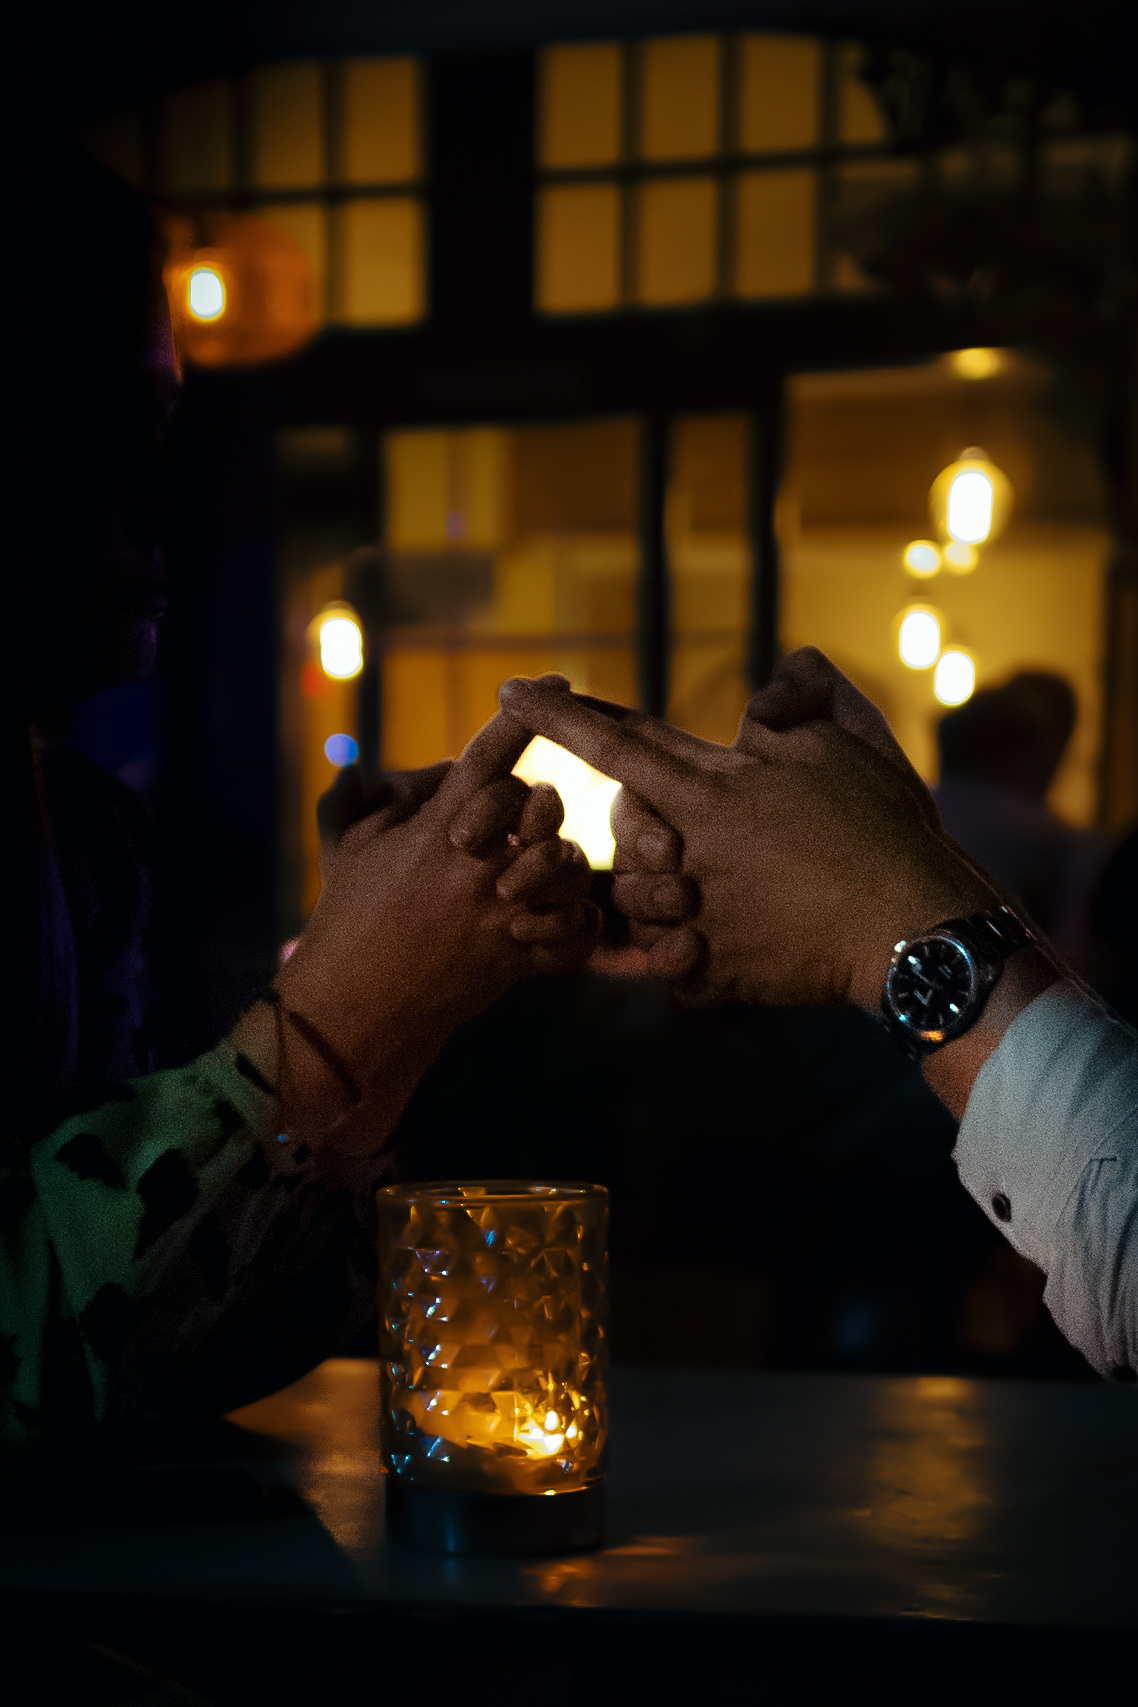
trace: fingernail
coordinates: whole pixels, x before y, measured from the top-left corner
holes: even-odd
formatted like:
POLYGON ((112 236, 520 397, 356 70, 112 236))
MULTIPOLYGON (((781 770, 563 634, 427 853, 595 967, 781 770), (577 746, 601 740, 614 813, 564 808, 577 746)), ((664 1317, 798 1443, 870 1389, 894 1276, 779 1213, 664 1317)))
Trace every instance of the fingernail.
POLYGON ((667 852, 667 839, 656 832, 645 832, 637 838, 637 849, 640 854, 647 859, 654 859, 663 858, 667 852))

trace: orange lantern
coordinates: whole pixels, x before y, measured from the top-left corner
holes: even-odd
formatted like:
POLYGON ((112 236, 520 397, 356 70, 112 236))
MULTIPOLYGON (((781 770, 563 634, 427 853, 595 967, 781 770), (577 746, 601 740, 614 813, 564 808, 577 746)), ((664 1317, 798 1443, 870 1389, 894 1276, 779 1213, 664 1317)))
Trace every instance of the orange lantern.
POLYGON ((314 336, 320 325, 320 305, 312 261, 294 240, 259 215, 209 212, 193 217, 173 216, 166 221, 167 257, 164 274, 176 342, 182 359, 199 366, 251 366, 291 356, 314 336))

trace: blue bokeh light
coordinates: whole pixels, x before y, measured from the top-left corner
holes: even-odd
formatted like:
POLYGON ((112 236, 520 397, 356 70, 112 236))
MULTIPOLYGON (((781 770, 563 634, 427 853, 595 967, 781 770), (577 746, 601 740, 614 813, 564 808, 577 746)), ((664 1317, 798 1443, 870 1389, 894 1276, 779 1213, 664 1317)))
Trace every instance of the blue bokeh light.
POLYGON ((354 738, 344 733, 337 733, 330 736, 324 744, 324 754, 333 765, 340 767, 354 763, 358 758, 359 751, 358 744, 354 738))

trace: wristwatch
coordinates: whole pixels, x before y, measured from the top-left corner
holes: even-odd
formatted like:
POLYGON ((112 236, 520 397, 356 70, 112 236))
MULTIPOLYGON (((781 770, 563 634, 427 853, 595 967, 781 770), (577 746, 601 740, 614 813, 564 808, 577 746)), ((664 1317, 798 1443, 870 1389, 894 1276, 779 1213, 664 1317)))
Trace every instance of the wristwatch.
POLYGON ((964 918, 949 920, 914 939, 896 943, 881 998, 884 1024, 894 1039, 913 1061, 966 1032, 977 1020, 1008 956, 1035 940, 1031 931, 1007 905, 964 918))

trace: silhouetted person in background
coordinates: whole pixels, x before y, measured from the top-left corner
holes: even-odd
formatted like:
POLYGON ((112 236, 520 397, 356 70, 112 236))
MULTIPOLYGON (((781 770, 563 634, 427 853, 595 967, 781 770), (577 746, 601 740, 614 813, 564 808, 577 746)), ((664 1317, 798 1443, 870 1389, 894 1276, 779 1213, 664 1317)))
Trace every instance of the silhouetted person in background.
POLYGON ((943 718, 937 730, 942 781, 934 792, 948 833, 1003 884, 1053 938, 1071 952, 1083 946, 1089 897, 1107 850, 1102 837, 1070 826, 1046 804, 1046 797, 1073 731, 1078 711, 1074 690, 1061 675, 1043 671, 1023 671, 1000 687, 983 689, 943 718))

